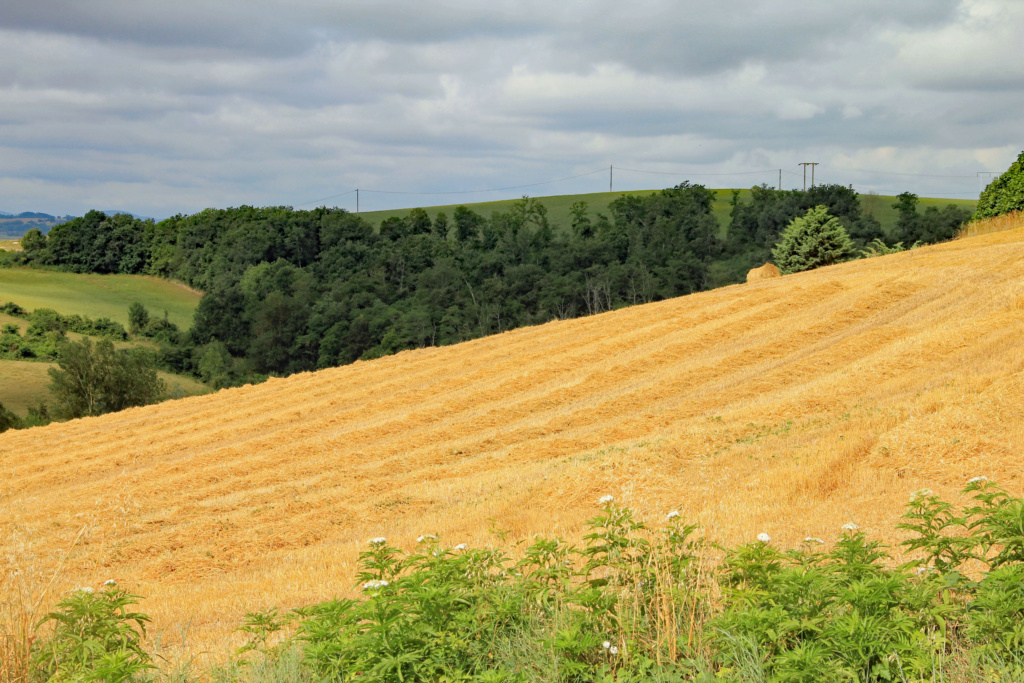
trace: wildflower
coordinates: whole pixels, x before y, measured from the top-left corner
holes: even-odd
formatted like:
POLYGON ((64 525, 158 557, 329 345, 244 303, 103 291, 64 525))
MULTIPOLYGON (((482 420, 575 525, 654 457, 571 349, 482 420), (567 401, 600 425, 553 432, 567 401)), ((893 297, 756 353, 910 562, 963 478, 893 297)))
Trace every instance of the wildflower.
POLYGON ((858 525, 852 522, 848 522, 840 527, 844 530, 849 531, 855 531, 859 529, 858 525))
POLYGON ((437 541, 437 536, 433 534, 425 534, 420 536, 416 539, 417 543, 423 543, 427 541, 437 541))
POLYGON ((670 520, 677 518, 681 515, 680 514, 677 510, 673 510, 666 515, 667 519, 670 520))
POLYGON ((116 581, 112 579, 109 579, 103 583, 104 586, 112 587, 117 585, 116 581))
POLYGON ((618 648, 615 646, 611 646, 609 649, 609 653, 612 655, 617 655, 618 653, 618 648))
POLYGON ((923 574, 931 570, 933 568, 925 566, 924 566, 918 568, 916 574, 919 575, 923 574))
POLYGON ((364 590, 378 590, 389 585, 389 582, 381 579, 382 580, 371 580, 364 583, 363 586, 364 590))
POLYGON ((910 500, 913 501, 918 497, 926 497, 932 495, 933 491, 929 489, 923 489, 916 491, 911 494, 910 500))
POLYGON ((614 497, 611 495, 605 495, 600 498, 598 502, 603 505, 604 504, 610 503, 614 501, 614 497))
POLYGON ((970 484, 989 481, 987 476, 978 476, 970 479, 968 482, 970 484))
POLYGON ((454 547, 454 550, 459 551, 466 550, 468 546, 464 543, 460 543, 454 547))
POLYGON ((378 537, 370 539, 369 544, 376 546, 384 545, 386 542, 386 537, 378 537))
POLYGON ((79 592, 87 594, 92 594, 94 593, 94 589, 90 587, 80 587, 76 590, 79 592))
POLYGON ((824 544, 824 541, 822 539, 814 537, 806 537, 804 540, 805 543, 811 543, 824 544))
POLYGON ((762 532, 757 535, 757 540, 761 542, 766 543, 770 542, 771 540, 770 536, 766 533, 762 532))
POLYGON ((601 644, 604 649, 608 649, 612 646, 611 645, 610 641, 605 641, 601 644))

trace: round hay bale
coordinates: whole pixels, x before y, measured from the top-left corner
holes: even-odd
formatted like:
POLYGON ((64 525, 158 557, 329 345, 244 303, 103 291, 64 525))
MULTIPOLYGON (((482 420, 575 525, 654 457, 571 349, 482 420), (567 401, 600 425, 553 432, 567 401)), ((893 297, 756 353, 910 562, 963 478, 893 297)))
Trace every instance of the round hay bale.
POLYGON ((765 263, 762 267, 751 269, 748 273, 747 278, 747 282, 764 279, 780 277, 781 274, 778 268, 772 263, 765 263))

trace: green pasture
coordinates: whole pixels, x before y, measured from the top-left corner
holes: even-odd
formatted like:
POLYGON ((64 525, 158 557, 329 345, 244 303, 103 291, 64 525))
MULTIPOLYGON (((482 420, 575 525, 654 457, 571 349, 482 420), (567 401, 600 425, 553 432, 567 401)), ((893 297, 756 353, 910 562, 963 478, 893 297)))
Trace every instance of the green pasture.
MULTIPOLYGON (((630 192, 608 192, 585 194, 538 197, 539 201, 547 208, 549 221, 556 230, 567 229, 571 222, 569 207, 577 201, 586 201, 592 213, 608 213, 608 206, 616 199, 627 194, 646 195, 657 191, 647 190, 630 192)), ((882 195, 861 195, 861 201, 864 211, 873 215, 879 220, 884 231, 888 233, 896 224, 897 213, 893 207, 897 197, 882 195)), ((729 222, 733 189, 715 189, 714 213, 724 234, 729 222)), ((506 212, 515 200, 502 200, 477 203, 465 203, 464 205, 487 218, 494 212, 506 212)), ((932 205, 940 208, 952 204, 974 210, 977 200, 934 198, 921 198, 919 204, 920 211, 932 205)), ((413 208, 393 210, 362 212, 361 216, 375 226, 393 216, 402 217, 407 216, 413 208)), ((439 212, 445 212, 450 219, 453 211, 459 204, 423 207, 433 221, 439 212)), ((750 189, 741 189, 740 196, 741 201, 749 201, 750 189)))
POLYGON ((108 317, 128 327, 128 308, 134 301, 145 305, 153 317, 163 316, 165 310, 170 320, 184 330, 189 328, 201 294, 171 281, 141 276, 79 274, 24 268, 0 268, 0 302, 12 301, 25 309, 50 308, 64 314, 78 314, 93 318, 108 317))
MULTIPOLYGON (((31 361, 0 360, 0 404, 20 415, 25 415, 30 405, 38 405, 41 401, 52 402, 49 388, 50 380, 48 369, 56 366, 55 364, 31 361)), ((185 377, 164 372, 158 372, 159 376, 166 382, 170 398, 177 398, 208 393, 210 389, 198 381, 185 377)))

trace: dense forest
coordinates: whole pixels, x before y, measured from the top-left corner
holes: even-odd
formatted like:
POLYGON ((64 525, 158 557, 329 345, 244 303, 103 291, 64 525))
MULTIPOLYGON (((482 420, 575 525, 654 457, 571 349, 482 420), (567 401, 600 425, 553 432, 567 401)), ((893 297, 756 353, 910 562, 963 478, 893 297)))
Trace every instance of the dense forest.
POLYGON ((168 370, 192 374, 217 387, 238 384, 261 374, 284 374, 339 365, 419 347, 450 344, 519 327, 673 297, 740 281, 748 268, 764 263, 787 223, 820 204, 840 220, 859 248, 879 237, 910 244, 948 239, 971 214, 956 207, 918 212, 914 194, 899 196, 900 218, 893 235, 884 236, 876 219, 862 212, 858 194, 845 187, 825 184, 804 192, 755 188, 748 203, 734 196, 730 223, 724 233, 712 214, 713 193, 701 186, 686 183, 651 195, 621 197, 610 206, 609 215, 591 213, 584 201, 574 205, 569 229, 553 230, 542 202, 528 197, 514 203, 509 211, 485 217, 461 206, 432 220, 423 210, 373 226, 357 215, 338 209, 295 210, 287 207, 213 209, 156 222, 94 211, 53 228, 48 235, 32 230, 22 240, 24 252, 3 255, 6 263, 60 268, 77 272, 147 274, 180 280, 204 292, 190 331, 157 318, 146 333, 160 344, 160 364, 168 370))

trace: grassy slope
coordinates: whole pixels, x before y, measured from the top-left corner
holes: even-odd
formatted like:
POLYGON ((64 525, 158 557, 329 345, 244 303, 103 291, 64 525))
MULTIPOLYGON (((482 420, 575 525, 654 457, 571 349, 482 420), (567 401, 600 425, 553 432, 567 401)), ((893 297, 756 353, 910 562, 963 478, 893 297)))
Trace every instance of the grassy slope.
POLYGON ((47 307, 65 314, 79 314, 95 318, 108 317, 128 326, 127 310, 130 304, 137 301, 145 304, 153 316, 162 316, 164 311, 168 312, 170 320, 182 328, 190 327, 193 313, 202 295, 181 285, 168 281, 150 277, 117 275, 88 275, 22 268, 0 268, 0 302, 12 301, 27 309, 47 307))
MULTIPOLYGON (((87 275, 20 268, 0 269, 0 302, 12 301, 29 310, 46 306, 65 314, 80 314, 95 318, 106 316, 128 326, 127 309, 132 302, 138 301, 146 305, 152 315, 161 315, 167 310, 171 321, 183 328, 188 328, 201 295, 180 285, 156 278, 113 275, 87 275)), ((28 404, 34 404, 49 397, 47 368, 51 366, 44 363, 0 360, 0 404, 23 415, 28 404)), ((194 395, 207 391, 206 386, 187 378, 161 372, 173 396, 194 395)), ((0 323, 15 323, 25 332, 27 321, 0 314, 0 323)), ((119 348, 135 345, 136 341, 114 344, 119 348)), ((71 334, 76 339, 82 336, 71 334)))
POLYGON ((992 234, 578 319, 522 329, 446 348, 432 348, 96 418, 0 435, 0 466, 5 484, 0 501, 0 575, 17 568, 32 586, 43 586, 80 531, 87 530, 54 584, 54 590, 115 578, 143 595, 156 632, 168 643, 190 622, 191 644, 231 647, 230 633, 247 610, 307 603, 352 591, 354 559, 370 537, 381 535, 409 549, 421 533, 439 532, 444 542, 492 543, 491 528, 508 530, 510 542, 540 532, 575 536, 600 495, 610 493, 657 525, 670 508, 701 524, 712 539, 735 545, 767 531, 782 548, 796 545, 807 535, 834 540, 841 524, 853 520, 871 536, 894 546, 900 540, 893 525, 911 491, 926 487, 952 498, 969 477, 985 474, 1021 494, 1019 455, 1024 451, 1024 346, 1024 229, 992 234), (31 561, 14 549, 14 542, 42 549, 31 561))
MULTIPOLYGON (((0 360, 0 404, 23 416, 30 405, 38 404, 42 400, 52 402, 49 392, 50 378, 47 371, 56 364, 28 361, 0 360)), ((160 372, 160 377, 167 383, 169 395, 176 397, 192 396, 208 393, 209 388, 199 382, 186 377, 160 372)))
MULTIPOLYGON (((638 191, 555 196, 538 198, 548 209, 549 219, 556 228, 567 228, 570 224, 569 208, 575 201, 586 201, 593 213, 607 213, 607 207, 612 201, 625 194, 649 194, 655 191, 638 191)), ((896 197, 876 195, 861 195, 864 208, 878 218, 886 232, 895 225, 896 213, 892 206, 896 197)), ((728 225, 733 191, 728 189, 714 190, 716 197, 714 212, 724 233, 728 225)), ((922 198, 919 205, 922 210, 930 206, 943 207, 948 204, 953 204, 973 210, 977 202, 972 200, 933 198, 922 198)), ((482 215, 489 216, 493 211, 506 211, 514 199, 465 205, 482 215)), ((363 212, 362 216, 373 224, 377 224, 389 217, 407 215, 411 209, 363 212)), ((456 205, 446 205, 425 208, 432 219, 441 211, 447 212, 449 220, 456 205)), ((750 190, 743 189, 740 196, 742 200, 749 200, 750 190)))

